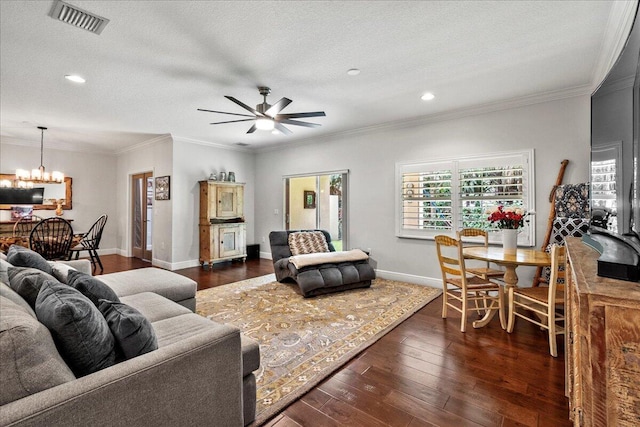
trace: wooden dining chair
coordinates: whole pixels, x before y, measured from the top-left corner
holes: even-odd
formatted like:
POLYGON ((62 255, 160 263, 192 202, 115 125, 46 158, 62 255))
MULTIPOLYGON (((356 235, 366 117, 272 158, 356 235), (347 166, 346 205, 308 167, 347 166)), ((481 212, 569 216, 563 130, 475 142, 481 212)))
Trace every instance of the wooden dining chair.
POLYGON ((43 219, 35 215, 28 216, 22 217, 16 221, 13 227, 13 237, 28 237, 30 235, 31 231, 35 225, 43 219))
POLYGON ((100 273, 103 273, 103 266, 97 251, 100 243, 103 230, 107 221, 108 216, 103 213, 95 222, 86 233, 77 234, 81 239, 78 244, 71 248, 68 257, 70 260, 75 253, 75 259, 78 259, 80 252, 87 251, 89 255, 92 265, 94 275, 98 264, 100 267, 100 273))
MULTIPOLYGON (((445 235, 437 235, 435 239, 438 259, 441 267, 443 284, 443 299, 442 318, 446 318, 449 306, 462 314, 460 331, 465 333, 470 301, 476 305, 475 309, 483 311, 487 314, 489 310, 498 310, 501 326, 506 327, 503 299, 503 290, 501 285, 471 274, 467 273, 462 250, 463 246, 459 240, 445 235)), ((474 328, 478 326, 473 322, 474 328)))
POLYGON ((557 343, 556 336, 564 334, 564 314, 558 310, 564 308, 565 247, 554 244, 551 248, 551 273, 549 286, 543 286, 527 288, 510 287, 508 295, 509 303, 509 318, 507 332, 511 333, 514 328, 516 316, 535 324, 548 331, 550 355, 557 358, 557 343), (534 317, 527 316, 527 311, 532 312, 534 317), (523 312, 517 310, 522 308, 523 312))
MULTIPOLYGON (((457 239, 464 243, 463 238, 470 238, 475 239, 471 242, 477 247, 476 242, 488 248, 488 234, 485 230, 474 228, 463 228, 457 232, 457 239)), ((504 270, 491 268, 490 264, 487 260, 485 267, 471 267, 466 269, 467 273, 470 273, 480 277, 486 280, 493 279, 503 280, 505 274, 504 270)))
POLYGON ((29 243, 32 250, 39 253, 47 260, 67 260, 73 237, 73 231, 70 223, 65 219, 58 217, 51 217, 38 222, 33 228, 29 236, 29 243))

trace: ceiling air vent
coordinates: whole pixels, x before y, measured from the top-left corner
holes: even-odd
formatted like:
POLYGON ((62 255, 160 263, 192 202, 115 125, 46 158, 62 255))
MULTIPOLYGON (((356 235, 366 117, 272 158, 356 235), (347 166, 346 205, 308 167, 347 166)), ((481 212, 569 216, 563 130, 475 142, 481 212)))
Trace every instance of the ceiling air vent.
POLYGON ((104 28, 109 22, 109 20, 59 0, 55 2, 50 14, 51 17, 74 26, 96 34, 100 34, 104 28))

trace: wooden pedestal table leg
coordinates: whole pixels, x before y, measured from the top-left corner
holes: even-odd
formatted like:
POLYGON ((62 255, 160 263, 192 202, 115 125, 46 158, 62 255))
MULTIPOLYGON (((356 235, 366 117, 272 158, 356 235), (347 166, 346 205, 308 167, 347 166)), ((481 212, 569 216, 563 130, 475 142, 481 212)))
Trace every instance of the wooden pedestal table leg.
MULTIPOLYGON (((509 317, 509 313, 507 313, 509 289, 515 287, 518 281, 516 270, 517 265, 513 264, 506 264, 505 267, 504 281, 506 285, 505 290, 502 294, 502 299, 501 303, 506 315, 501 318, 501 327, 504 329, 509 326, 505 324, 509 317)), ((486 312, 484 317, 481 319, 472 323, 474 328, 479 328, 488 324, 499 310, 499 308, 492 308, 486 312)))
POLYGON ((505 311, 508 322, 506 330, 510 332, 513 330, 513 324, 514 320, 512 315, 509 309, 513 298, 513 290, 517 285, 518 281, 518 277, 516 273, 516 269, 517 265, 509 264, 505 266, 505 270, 504 278, 505 286, 505 299, 504 303, 505 311))

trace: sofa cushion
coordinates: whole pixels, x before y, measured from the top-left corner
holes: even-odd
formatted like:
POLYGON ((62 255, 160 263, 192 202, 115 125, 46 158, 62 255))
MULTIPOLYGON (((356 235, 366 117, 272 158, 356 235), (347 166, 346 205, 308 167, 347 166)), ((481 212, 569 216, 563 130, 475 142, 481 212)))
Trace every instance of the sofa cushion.
POLYGON ((192 313, 189 309, 157 294, 150 292, 143 292, 138 294, 120 297, 120 301, 134 308, 138 311, 150 322, 154 322, 172 317, 192 313))
POLYGON ((76 289, 92 301, 97 308, 99 305, 99 300, 102 299, 118 302, 120 301, 118 297, 114 291, 100 280, 94 277, 78 271, 77 270, 69 271, 67 279, 68 285, 76 289))
POLYGON ((256 370, 260 367, 260 355, 259 346, 258 342, 248 337, 241 333, 241 342, 242 360, 243 364, 242 371, 243 371, 242 375, 245 376, 251 373, 256 370))
POLYGON ((115 345, 114 338, 105 319, 94 304, 77 290, 67 285, 54 281, 48 280, 43 284, 36 301, 35 310, 39 321, 48 327, 62 356, 76 376, 80 377, 115 364, 115 345))
POLYGON ((157 336, 159 348, 165 347, 172 344, 177 343, 200 334, 204 331, 215 330, 220 330, 222 335, 238 329, 235 327, 218 323, 194 313, 190 313, 154 322, 152 324, 157 336))
POLYGON ((34 318, 36 318, 36 314, 26 301, 16 292, 9 286, 3 283, 0 283, 0 296, 10 300, 22 308, 29 314, 34 318))
POLYGON ((62 283, 67 284, 68 280, 68 272, 77 270, 73 267, 61 262, 50 261, 48 262, 52 269, 52 274, 58 281, 62 283))
POLYGON ((153 292, 158 294, 173 301, 179 302, 185 300, 194 298, 196 293, 197 284, 194 280, 176 273, 158 268, 152 267, 137 269, 97 276, 101 280, 111 288, 120 297, 145 292, 153 292))
POLYGON ((3 284, 9 285, 8 270, 8 268, 12 265, 4 259, 0 259, 0 283, 5 283, 3 284))
POLYGON ((60 357, 50 333, 47 328, 11 300, 0 295, 0 385, 0 406, 24 397, 75 379, 73 373, 60 357))
POLYGON ((329 252, 329 248, 325 237, 323 233, 319 231, 312 231, 306 232, 298 232, 290 233, 288 237, 288 241, 292 256, 298 255, 322 252, 329 252))
POLYGON ((122 355, 125 360, 133 358, 157 349, 158 345, 154 329, 149 321, 138 311, 134 308, 123 303, 101 299, 98 306, 100 311, 106 320, 115 339, 116 345, 116 351, 122 355))
POLYGON ((38 253, 22 246, 18 245, 11 245, 7 253, 7 261, 14 266, 19 267, 29 267, 38 269, 52 275, 52 269, 46 260, 38 253))
POLYGON ((21 267, 10 266, 8 270, 9 279, 11 288, 15 291, 33 308, 35 307, 36 299, 42 285, 46 280, 56 281, 53 276, 35 268, 21 267))

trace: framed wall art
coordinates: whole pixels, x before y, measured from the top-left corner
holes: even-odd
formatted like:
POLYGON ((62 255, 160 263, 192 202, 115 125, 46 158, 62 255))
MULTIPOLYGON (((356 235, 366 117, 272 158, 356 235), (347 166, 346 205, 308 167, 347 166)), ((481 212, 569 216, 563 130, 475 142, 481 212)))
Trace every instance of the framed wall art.
POLYGON ((155 177, 155 200, 170 200, 170 176, 155 177))
POLYGON ((304 191, 304 209, 315 209, 316 207, 316 195, 315 191, 304 191))

